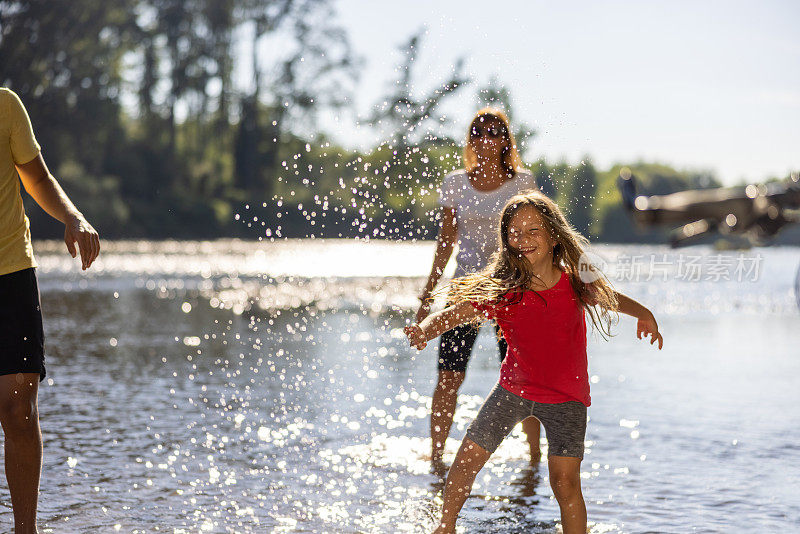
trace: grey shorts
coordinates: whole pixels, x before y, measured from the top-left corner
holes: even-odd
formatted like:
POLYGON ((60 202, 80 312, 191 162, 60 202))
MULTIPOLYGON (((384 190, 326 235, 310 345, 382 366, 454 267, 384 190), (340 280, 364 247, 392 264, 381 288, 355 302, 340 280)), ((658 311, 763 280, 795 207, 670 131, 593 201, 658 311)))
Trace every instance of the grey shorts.
POLYGON ((548 443, 548 456, 562 456, 583 458, 587 416, 586 406, 578 401, 550 404, 535 402, 518 396, 508 391, 497 384, 486 399, 476 418, 467 429, 466 436, 487 451, 494 452, 516 424, 532 415, 540 421, 545 430, 548 443))

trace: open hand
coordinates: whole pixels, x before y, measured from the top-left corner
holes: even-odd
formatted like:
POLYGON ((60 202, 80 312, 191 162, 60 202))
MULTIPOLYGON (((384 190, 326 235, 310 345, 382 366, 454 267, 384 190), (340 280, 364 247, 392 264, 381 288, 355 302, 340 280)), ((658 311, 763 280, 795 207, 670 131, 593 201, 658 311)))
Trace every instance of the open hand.
POLYGON ((81 216, 72 216, 65 224, 64 240, 68 250, 73 258, 77 256, 79 250, 83 270, 88 269, 99 254, 100 248, 99 236, 95 229, 81 216), (78 250, 76 250, 76 242, 78 246, 78 250))
POLYGON ((653 315, 651 313, 649 316, 638 320, 637 325, 637 337, 640 339, 644 339, 649 335, 651 339, 650 342, 651 345, 658 341, 658 347, 660 351, 663 345, 663 338, 659 332, 657 323, 653 315))
POLYGON ((404 328, 404 332, 410 341, 410 345, 418 350, 422 350, 427 345, 427 341, 424 333, 421 327, 416 323, 411 325, 404 328))

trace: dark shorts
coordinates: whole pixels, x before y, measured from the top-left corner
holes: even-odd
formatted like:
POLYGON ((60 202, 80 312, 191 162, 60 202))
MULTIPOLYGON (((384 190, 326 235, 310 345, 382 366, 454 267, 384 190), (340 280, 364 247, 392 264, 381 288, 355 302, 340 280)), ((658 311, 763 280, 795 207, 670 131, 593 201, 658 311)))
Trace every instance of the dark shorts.
POLYGON ((41 382, 45 376, 44 336, 38 286, 34 267, 0 276, 0 375, 23 373, 39 373, 41 382))
MULTIPOLYGON (((465 372, 475 343, 479 332, 479 328, 471 324, 464 324, 456 327, 442 334, 440 338, 438 367, 439 371, 444 370, 461 372, 465 372)), ((507 351, 507 344, 504 338, 498 336, 498 344, 501 363, 504 359, 507 351)), ((499 330, 495 325, 495 333, 499 330)))
POLYGON ((530 416, 536 417, 541 423, 545 430, 548 443, 548 456, 559 456, 583 458, 587 416, 587 407, 579 401, 550 404, 535 402, 518 396, 506 390, 497 384, 486 399, 475 419, 467 429, 466 436, 487 451, 494 452, 515 425, 530 416))

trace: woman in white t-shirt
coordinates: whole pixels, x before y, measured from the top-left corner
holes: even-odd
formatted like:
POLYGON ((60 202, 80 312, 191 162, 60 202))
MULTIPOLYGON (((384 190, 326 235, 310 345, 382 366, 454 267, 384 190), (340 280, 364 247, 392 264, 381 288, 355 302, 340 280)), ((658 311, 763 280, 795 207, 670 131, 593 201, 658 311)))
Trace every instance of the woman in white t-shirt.
MULTIPOLYGON (((416 317, 417 324, 429 314, 431 295, 453 251, 454 245, 458 244, 456 277, 480 270, 488 264, 492 252, 497 249, 496 229, 501 211, 508 200, 521 191, 536 189, 535 178, 523 168, 506 115, 501 111, 488 107, 479 111, 471 122, 464 151, 465 168, 446 175, 440 188, 441 224, 432 269, 420 298, 421 304, 416 317)), ((442 334, 440 342, 437 385, 433 394, 430 424, 432 443, 432 464, 437 470, 442 464, 443 448, 451 427, 456 406, 458 390, 464 380, 466 369, 478 332, 474 325, 462 325, 442 334)), ((532 417, 523 421, 523 428, 528 438, 532 463, 540 460, 539 438, 540 434, 539 421, 532 417)), ((508 347, 503 338, 498 338, 501 362, 508 347)))

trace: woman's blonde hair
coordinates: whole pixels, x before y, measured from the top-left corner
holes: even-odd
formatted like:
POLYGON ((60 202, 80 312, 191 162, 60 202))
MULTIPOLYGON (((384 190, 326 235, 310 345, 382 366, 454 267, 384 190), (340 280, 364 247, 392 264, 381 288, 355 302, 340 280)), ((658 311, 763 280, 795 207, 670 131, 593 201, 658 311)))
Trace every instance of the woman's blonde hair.
POLYGON ((542 217, 555 244, 553 251, 553 263, 568 275, 573 290, 581 305, 589 314, 593 324, 604 336, 611 336, 610 329, 618 308, 616 295, 609 281, 599 272, 599 279, 587 284, 580 279, 581 263, 586 261, 584 253, 589 241, 570 225, 556 203, 539 191, 525 191, 511 198, 502 211, 499 228, 499 248, 488 267, 480 272, 455 279, 450 284, 449 300, 451 305, 466 301, 482 304, 496 304, 502 301, 513 303, 519 299, 523 290, 530 288, 534 276, 530 268, 530 262, 508 243, 509 226, 514 215, 527 206, 535 208, 542 217))
POLYGON ((471 173, 478 166, 478 160, 477 155, 472 144, 472 134, 473 128, 481 126, 481 123, 490 118, 500 121, 503 125, 505 129, 505 136, 508 142, 508 146, 504 149, 501 155, 503 165, 509 174, 513 176, 519 171, 523 169, 523 164, 518 152, 515 138, 510 128, 509 120, 506 114, 501 110, 495 108, 487 107, 478 111, 471 122, 467 133, 467 137, 463 153, 464 165, 466 171, 471 173))

